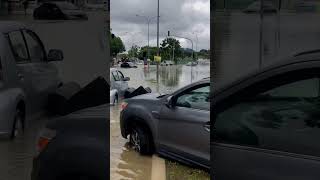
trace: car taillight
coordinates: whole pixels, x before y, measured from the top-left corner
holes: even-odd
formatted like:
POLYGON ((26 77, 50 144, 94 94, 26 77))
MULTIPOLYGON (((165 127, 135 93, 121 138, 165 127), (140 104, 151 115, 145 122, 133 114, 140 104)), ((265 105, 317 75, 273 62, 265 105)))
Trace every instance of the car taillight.
POLYGON ((122 102, 121 105, 121 111, 125 109, 127 107, 128 103, 126 102, 122 102))
POLYGON ((37 152, 39 153, 43 151, 47 146, 52 139, 56 136, 56 131, 51 129, 45 128, 40 132, 39 140, 38 138, 37 145, 37 152))

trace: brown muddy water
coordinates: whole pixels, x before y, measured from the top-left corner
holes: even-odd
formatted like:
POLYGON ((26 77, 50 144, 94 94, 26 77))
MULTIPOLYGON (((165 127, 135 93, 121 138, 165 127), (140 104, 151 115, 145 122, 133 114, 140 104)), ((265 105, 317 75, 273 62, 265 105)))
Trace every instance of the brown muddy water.
MULTIPOLYGON (((138 68, 125 69, 123 68, 117 67, 126 77, 130 77, 129 86, 136 88, 141 85, 144 87, 150 87, 153 92, 158 92, 162 94, 167 93, 171 93, 176 90, 193 82, 210 76, 210 66, 206 65, 198 65, 193 67, 182 65, 167 66, 159 67, 159 71, 158 82, 157 79, 157 71, 156 66, 149 66, 149 68, 145 67, 142 65, 138 65, 138 68)), ((145 179, 151 179, 152 171, 152 157, 140 155, 128 147, 128 140, 121 136, 119 123, 120 107, 121 101, 116 105, 110 107, 110 168, 111 179, 115 180, 130 179, 144 180, 145 179)), ((167 179, 175 179, 175 175, 184 174, 186 178, 193 178, 195 172, 199 173, 199 177, 207 177, 204 179, 209 179, 209 174, 203 171, 197 169, 193 169, 176 163, 173 169, 172 166, 167 167, 167 172, 172 175, 166 175, 167 179)))

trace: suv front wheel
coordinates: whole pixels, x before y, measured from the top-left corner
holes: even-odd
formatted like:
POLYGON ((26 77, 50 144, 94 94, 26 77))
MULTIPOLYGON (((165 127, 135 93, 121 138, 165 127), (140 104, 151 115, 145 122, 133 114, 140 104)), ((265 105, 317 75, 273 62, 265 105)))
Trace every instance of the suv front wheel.
POLYGON ((153 153, 152 146, 152 138, 149 132, 144 128, 140 126, 136 125, 137 126, 134 126, 130 132, 129 137, 130 135, 130 143, 135 151, 136 151, 143 155, 150 155, 153 153))

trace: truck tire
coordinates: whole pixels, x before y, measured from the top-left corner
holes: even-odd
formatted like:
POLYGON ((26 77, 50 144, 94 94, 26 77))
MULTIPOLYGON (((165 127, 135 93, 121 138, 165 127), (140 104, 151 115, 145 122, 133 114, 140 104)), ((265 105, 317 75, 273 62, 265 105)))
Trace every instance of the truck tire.
POLYGON ((24 120, 24 113, 19 109, 17 109, 16 112, 14 121, 10 136, 10 139, 14 139, 20 135, 23 134, 24 128, 24 124, 23 126, 24 120))

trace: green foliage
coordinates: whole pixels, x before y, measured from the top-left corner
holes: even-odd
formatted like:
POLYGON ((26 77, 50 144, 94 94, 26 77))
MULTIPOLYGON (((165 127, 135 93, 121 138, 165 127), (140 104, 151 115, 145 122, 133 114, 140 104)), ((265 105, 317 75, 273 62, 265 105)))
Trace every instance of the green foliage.
POLYGON ((149 47, 149 53, 150 53, 148 57, 148 54, 148 46, 143 46, 145 47, 141 47, 139 53, 138 52, 138 57, 139 59, 143 59, 143 53, 145 52, 147 54, 147 58, 153 61, 155 55, 156 57, 157 53, 157 47, 149 47))
POLYGON ((129 51, 128 50, 128 55, 130 58, 137 57, 138 57, 138 54, 140 49, 137 45, 133 45, 129 51))
POLYGON ((110 40, 111 38, 110 43, 110 48, 111 54, 113 57, 117 56, 118 53, 121 53, 125 51, 125 47, 120 37, 114 36, 114 38, 111 37, 110 40))
POLYGON ((165 39, 164 39, 160 45, 162 46, 160 48, 161 52, 161 56, 163 60, 171 60, 173 55, 173 50, 174 52, 174 60, 176 64, 178 59, 182 55, 181 50, 181 46, 179 41, 173 38, 167 38, 165 39))

